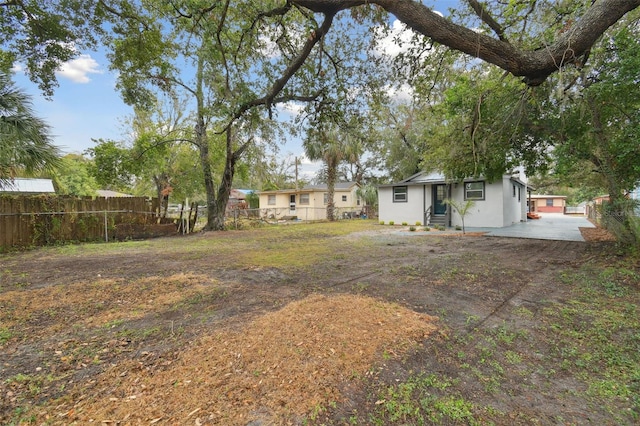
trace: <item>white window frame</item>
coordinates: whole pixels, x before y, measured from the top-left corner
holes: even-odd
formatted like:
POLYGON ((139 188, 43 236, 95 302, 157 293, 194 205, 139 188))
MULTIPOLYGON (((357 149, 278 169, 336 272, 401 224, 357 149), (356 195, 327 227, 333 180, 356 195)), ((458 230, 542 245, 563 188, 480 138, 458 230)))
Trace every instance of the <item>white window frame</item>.
POLYGON ((464 200, 473 200, 475 201, 480 200, 485 200, 485 181, 475 181, 473 182, 465 182, 464 200), (480 188, 477 187, 480 186, 480 188))
POLYGON ((408 187, 406 186, 394 186, 393 189, 392 193, 393 197, 393 202, 396 203, 404 202, 408 202, 408 187))

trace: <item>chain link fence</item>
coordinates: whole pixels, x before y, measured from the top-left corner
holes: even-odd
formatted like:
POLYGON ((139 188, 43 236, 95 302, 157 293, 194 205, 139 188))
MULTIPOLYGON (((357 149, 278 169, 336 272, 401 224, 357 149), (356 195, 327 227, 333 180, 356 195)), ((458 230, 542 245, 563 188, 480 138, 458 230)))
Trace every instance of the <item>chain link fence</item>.
POLYGON ((640 218, 638 209, 639 205, 638 200, 629 199, 625 199, 616 203, 606 202, 590 205, 588 209, 588 216, 591 220, 609 231, 615 236, 617 241, 625 245, 632 246, 636 246, 640 245, 640 218))

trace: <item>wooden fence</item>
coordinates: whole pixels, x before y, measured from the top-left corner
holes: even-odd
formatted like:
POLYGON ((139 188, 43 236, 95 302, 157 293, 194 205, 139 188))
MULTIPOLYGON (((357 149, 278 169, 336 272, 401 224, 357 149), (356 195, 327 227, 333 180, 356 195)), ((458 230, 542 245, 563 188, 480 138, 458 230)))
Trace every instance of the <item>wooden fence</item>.
POLYGON ((84 197, 0 195, 0 250, 22 247, 39 246, 68 242, 121 240, 129 238, 139 238, 175 232, 175 224, 158 225, 158 200, 141 197, 84 197))

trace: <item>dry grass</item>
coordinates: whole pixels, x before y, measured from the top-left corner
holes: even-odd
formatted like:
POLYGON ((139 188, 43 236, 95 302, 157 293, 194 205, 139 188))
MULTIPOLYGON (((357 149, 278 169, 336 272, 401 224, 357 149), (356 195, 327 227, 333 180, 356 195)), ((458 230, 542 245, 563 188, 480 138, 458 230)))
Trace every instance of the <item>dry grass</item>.
POLYGON ((605 229, 600 227, 590 228, 584 227, 580 227, 580 231, 585 241, 590 242, 612 242, 616 241, 615 236, 609 231, 605 229))
POLYGON ((74 326, 101 326, 111 321, 137 319, 151 312, 160 312, 185 299, 197 294, 209 293, 218 289, 210 277, 192 274, 178 274, 167 277, 152 276, 130 281, 123 279, 98 279, 92 282, 83 282, 60 286, 51 286, 25 291, 19 290, 0 293, 0 322, 6 327, 15 327, 16 331, 37 336, 55 332, 74 326))
POLYGON ((124 422, 128 424, 147 424, 161 420, 165 424, 246 424, 251 421, 260 421, 264 424, 284 424, 285 420, 307 415, 317 408, 341 400, 341 389, 351 381, 369 374, 383 354, 395 356, 416 345, 436 329, 433 317, 417 313, 402 307, 367 297, 347 295, 327 296, 314 295, 288 305, 281 310, 259 317, 240 330, 229 329, 201 338, 182 350, 176 360, 160 362, 152 368, 144 366, 142 361, 128 361, 105 371, 88 387, 77 389, 56 407, 54 403, 38 414, 39 419, 61 424, 98 422, 124 422))

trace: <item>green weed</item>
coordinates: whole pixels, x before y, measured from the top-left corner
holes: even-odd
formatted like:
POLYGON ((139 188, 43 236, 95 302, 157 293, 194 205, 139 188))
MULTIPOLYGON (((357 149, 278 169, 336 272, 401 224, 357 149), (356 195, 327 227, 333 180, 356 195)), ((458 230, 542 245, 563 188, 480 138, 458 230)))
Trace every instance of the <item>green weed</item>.
POLYGON ((473 403, 466 400, 451 389, 457 382, 434 374, 413 376, 401 383, 386 388, 378 398, 376 412, 370 415, 370 423, 381 425, 396 422, 403 424, 448 424, 454 422, 464 422, 471 425, 479 424, 474 415, 476 408, 473 403))
POLYGON ((0 327, 0 345, 2 345, 7 342, 7 341, 13 337, 13 334, 9 328, 5 327, 0 327))

